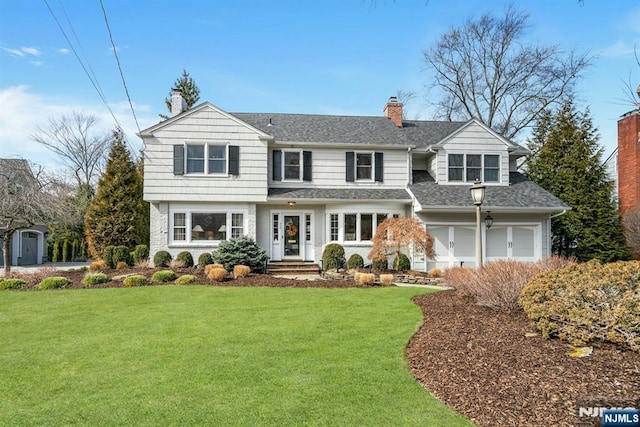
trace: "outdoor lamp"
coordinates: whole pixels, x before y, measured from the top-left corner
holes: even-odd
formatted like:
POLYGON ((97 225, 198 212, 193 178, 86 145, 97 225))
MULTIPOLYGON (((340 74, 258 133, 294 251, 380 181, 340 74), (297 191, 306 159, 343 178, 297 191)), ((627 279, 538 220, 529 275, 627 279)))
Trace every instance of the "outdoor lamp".
POLYGON ((478 206, 482 204, 484 200, 485 194, 485 189, 486 187, 482 185, 480 181, 475 181, 473 186, 470 188, 471 196, 473 200, 473 203, 478 206))
POLYGON ((486 187, 482 185, 480 181, 475 181, 473 186, 470 189, 471 195, 473 202, 476 207, 476 268, 481 267, 483 263, 482 256, 482 246, 481 223, 481 204, 483 203, 485 195, 485 189, 486 187))
POLYGON ((489 229, 492 227, 494 219, 493 218, 490 214, 490 211, 487 211, 487 215, 485 218, 485 224, 487 229, 489 229))

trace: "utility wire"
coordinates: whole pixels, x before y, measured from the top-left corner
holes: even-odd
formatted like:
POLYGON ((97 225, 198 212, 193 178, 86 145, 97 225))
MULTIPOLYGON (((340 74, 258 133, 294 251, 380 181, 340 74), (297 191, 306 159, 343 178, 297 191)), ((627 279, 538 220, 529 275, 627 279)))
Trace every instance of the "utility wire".
POLYGON ((106 26, 109 36, 117 64, 125 91, 139 134, 141 133, 141 131, 134 109, 130 96, 126 83, 124 75, 118 55, 116 47, 113 39, 112 32, 109 25, 105 8, 102 0, 100 2, 106 26))
POLYGON ((74 54, 76 58, 82 67, 85 73, 91 82, 94 88, 97 92, 102 101, 105 105, 113 118, 117 126, 121 127, 116 117, 108 103, 105 97, 103 92, 99 88, 99 84, 97 83, 97 79, 92 78, 87 69, 85 65, 79 55, 60 23, 55 14, 51 8, 47 0, 43 0, 46 6, 70 47, 74 54))

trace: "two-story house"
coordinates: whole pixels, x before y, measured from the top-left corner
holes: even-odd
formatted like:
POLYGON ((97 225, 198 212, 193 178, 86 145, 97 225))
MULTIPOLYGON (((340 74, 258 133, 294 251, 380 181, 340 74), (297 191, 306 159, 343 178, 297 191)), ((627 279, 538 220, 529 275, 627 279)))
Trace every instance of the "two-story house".
POLYGON ((252 237, 267 251, 271 261, 298 260, 320 262, 325 244, 336 242, 344 246, 347 257, 356 252, 366 259, 378 224, 388 217, 414 216, 420 219, 435 239, 436 259, 431 260, 409 253, 413 268, 422 270, 456 265, 475 266, 475 210, 468 189, 479 178, 487 187, 483 211, 490 211, 495 223, 489 230, 483 225, 483 249, 486 260, 506 258, 534 261, 550 254, 550 218, 570 208, 566 204, 515 172, 517 159, 529 151, 503 138, 478 121, 459 122, 402 120, 402 103, 391 97, 380 117, 261 113, 229 113, 207 102, 187 110, 181 97, 177 92, 172 99, 172 117, 141 132, 144 143, 144 197, 151 205, 151 253, 167 249, 173 256, 186 249, 194 256, 215 250, 221 241, 245 235, 252 237))

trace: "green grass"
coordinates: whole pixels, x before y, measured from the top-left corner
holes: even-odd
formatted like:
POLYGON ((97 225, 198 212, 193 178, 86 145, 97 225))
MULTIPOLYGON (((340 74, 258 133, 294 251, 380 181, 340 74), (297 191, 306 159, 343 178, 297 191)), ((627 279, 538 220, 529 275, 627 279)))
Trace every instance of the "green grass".
POLYGON ((243 426, 276 425, 441 426, 470 425, 468 421, 429 395, 411 377, 405 356, 405 346, 421 322, 421 312, 409 299, 425 290, 411 288, 353 289, 298 289, 169 286, 163 287, 25 292, 3 291, 0 295, 0 425, 120 425, 243 426))

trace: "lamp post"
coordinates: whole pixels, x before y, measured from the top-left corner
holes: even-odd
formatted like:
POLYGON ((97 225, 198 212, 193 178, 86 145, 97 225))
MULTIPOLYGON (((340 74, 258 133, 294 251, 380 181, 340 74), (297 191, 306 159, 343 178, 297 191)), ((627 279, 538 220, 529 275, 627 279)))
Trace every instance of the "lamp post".
POLYGON ((470 189, 471 196, 474 204, 476 207, 476 268, 478 268, 483 264, 482 255, 482 248, 481 225, 481 206, 484 200, 486 187, 482 185, 480 181, 475 181, 473 186, 470 189))

